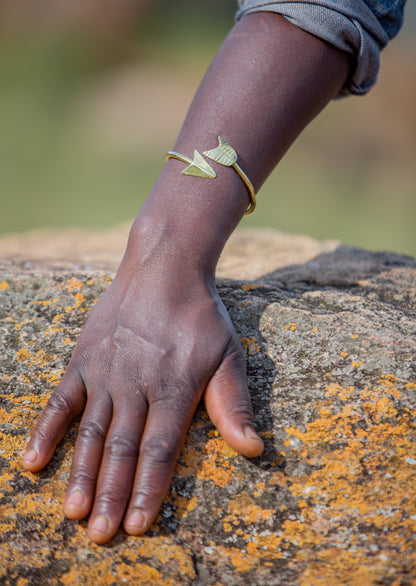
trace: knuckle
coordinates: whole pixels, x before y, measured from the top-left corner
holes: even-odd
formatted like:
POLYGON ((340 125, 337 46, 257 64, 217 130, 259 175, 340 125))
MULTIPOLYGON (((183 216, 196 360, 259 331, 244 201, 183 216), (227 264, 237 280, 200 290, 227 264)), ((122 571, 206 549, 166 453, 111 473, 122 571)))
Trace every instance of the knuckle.
POLYGON ((100 508, 105 509, 110 509, 114 506, 118 507, 122 503, 126 500, 126 489, 112 485, 110 486, 106 487, 99 491, 96 496, 96 501, 100 508))
POLYGON ((67 370, 67 372, 70 367, 74 371, 82 373, 87 371, 88 365, 90 360, 89 355, 88 349, 84 347, 80 347, 76 346, 75 350, 70 363, 67 370))
POLYGON ((252 405, 249 397, 244 396, 244 394, 238 393, 234 393, 224 397, 223 402, 224 408, 224 412, 230 417, 238 420, 244 422, 252 422, 254 415, 252 405))
POLYGON ((253 410, 250 404, 246 403, 241 403, 241 405, 238 401, 234 406, 233 412, 238 419, 247 423, 251 423, 253 420, 254 415, 253 414, 253 410))
POLYGON ((152 438, 144 441, 140 449, 140 456, 146 460, 158 465, 170 465, 177 457, 177 448, 174 443, 162 438, 152 438))
POLYGON ((100 424, 94 421, 90 420, 85 422, 81 424, 78 433, 78 437, 82 440, 89 442, 94 442, 98 440, 104 440, 106 435, 105 431, 100 424))
POLYGON ((129 436, 125 434, 119 433, 109 438, 106 443, 105 448, 106 453, 109 458, 113 458, 118 460, 125 459, 136 459, 138 450, 137 442, 129 436))
POLYGON ((170 387, 165 383, 161 383, 159 389, 160 387, 161 394, 154 397, 153 396, 150 405, 152 409, 157 409, 162 417, 168 417, 174 413, 178 415, 184 415, 188 407, 188 403, 192 403, 192 397, 193 391, 188 392, 185 385, 183 385, 181 394, 176 387, 170 387))
POLYGON ((47 409, 55 414, 64 414, 66 415, 74 411, 72 403, 68 396, 58 390, 51 395, 48 401, 47 409))
POLYGON ((162 484, 159 482, 157 485, 148 483, 135 491, 132 496, 132 500, 137 507, 146 509, 153 508, 155 505, 160 507, 160 503, 163 497, 164 489, 161 488, 162 484))
POLYGON ((32 437, 32 442, 36 441, 37 442, 42 442, 42 443, 49 440, 50 438, 51 433, 47 423, 42 419, 41 419, 36 426, 33 432, 32 437))
POLYGON ((239 399, 234 399, 233 403, 229 407, 230 411, 236 416, 243 420, 253 420, 253 411, 251 403, 247 400, 241 398, 239 399))
POLYGON ((91 484, 95 483, 96 479, 95 475, 90 471, 86 468, 82 467, 83 468, 76 468, 71 471, 71 476, 70 483, 73 484, 80 485, 91 484))

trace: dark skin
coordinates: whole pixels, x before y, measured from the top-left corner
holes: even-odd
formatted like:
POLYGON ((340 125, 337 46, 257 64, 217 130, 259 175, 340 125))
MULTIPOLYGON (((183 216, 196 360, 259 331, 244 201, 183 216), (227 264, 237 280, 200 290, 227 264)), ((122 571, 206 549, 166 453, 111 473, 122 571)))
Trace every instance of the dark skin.
MULTIPOLYGON (((35 427, 22 463, 28 470, 37 471, 46 466, 72 420, 83 412, 64 507, 65 516, 78 520, 90 515, 88 525, 89 539, 100 544, 111 540, 123 521, 127 534, 140 535, 151 526, 162 504, 195 409, 203 396, 210 418, 228 444, 247 458, 261 455, 263 443, 253 427, 253 413, 246 382, 244 354, 232 324, 215 288, 215 268, 222 248, 243 215, 249 201, 246 189, 234 170, 210 161, 218 174, 215 180, 180 175, 186 165, 170 158, 131 230, 126 252, 113 283, 91 311, 66 372, 35 427)), ((246 16, 234 26, 207 72, 193 102, 173 150, 192 157, 194 148, 202 152, 217 146, 217 135, 221 135, 238 151, 238 162, 258 189, 303 128, 337 94, 348 76, 350 58, 274 14, 265 12, 246 16)))

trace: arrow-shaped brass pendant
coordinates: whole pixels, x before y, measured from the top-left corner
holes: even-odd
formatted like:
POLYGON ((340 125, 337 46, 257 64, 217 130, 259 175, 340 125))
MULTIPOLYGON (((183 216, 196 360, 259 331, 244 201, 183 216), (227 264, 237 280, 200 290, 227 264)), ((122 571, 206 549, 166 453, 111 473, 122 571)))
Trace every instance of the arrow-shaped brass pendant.
POLYGON ((189 175, 194 176, 206 178, 216 178, 216 173, 212 167, 209 164, 195 148, 193 159, 189 166, 184 169, 181 173, 185 175, 189 175))
POLYGON ((220 164, 227 166, 231 166, 236 163, 237 159, 237 154, 233 147, 224 139, 218 135, 219 146, 211 150, 203 152, 205 153, 203 154, 220 164))
MULTIPOLYGON (((237 162, 238 155, 234 148, 225 140, 218 135, 218 147, 204 152, 204 155, 222 165, 232 167, 240 177, 247 189, 250 199, 250 203, 244 215, 247 215, 253 212, 256 206, 256 195, 254 187, 249 178, 240 167, 237 162)), ((175 158, 189 165, 182 172, 182 174, 206 178, 216 178, 216 173, 195 148, 193 160, 186 156, 174 151, 168 151, 165 157, 166 162, 170 158, 175 158)))

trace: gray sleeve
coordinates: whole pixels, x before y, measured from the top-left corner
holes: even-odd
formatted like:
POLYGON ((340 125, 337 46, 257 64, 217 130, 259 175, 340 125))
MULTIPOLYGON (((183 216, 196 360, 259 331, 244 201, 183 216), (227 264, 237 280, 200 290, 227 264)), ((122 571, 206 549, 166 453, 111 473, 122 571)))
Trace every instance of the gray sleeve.
POLYGON ((401 27, 405 0, 307 0, 299 1, 283 0, 279 1, 255 0, 238 0, 239 8, 236 15, 237 20, 246 14, 261 11, 275 12, 284 16, 294 24, 307 32, 352 55, 353 63, 349 78, 340 94, 365 94, 376 81, 380 59, 380 52, 401 27))

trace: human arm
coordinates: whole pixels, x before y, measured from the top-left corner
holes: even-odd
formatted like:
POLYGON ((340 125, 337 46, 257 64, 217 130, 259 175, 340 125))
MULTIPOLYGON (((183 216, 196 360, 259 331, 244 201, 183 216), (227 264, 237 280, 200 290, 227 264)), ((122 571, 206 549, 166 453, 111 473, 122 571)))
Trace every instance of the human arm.
MULTIPOLYGON (((65 375, 34 430, 28 449, 36 458, 23 460, 27 468, 34 471, 45 466, 72 419, 83 411, 64 508, 66 516, 79 520, 91 512, 88 529, 91 540, 102 543, 112 538, 123 518, 126 531, 136 535, 147 530, 156 516, 165 495, 193 413, 203 394, 210 417, 228 444, 248 457, 262 453, 262 440, 254 433, 252 412, 245 377, 244 356, 231 323, 215 289, 215 267, 224 244, 240 220, 248 204, 247 190, 234 170, 211 162, 218 176, 213 180, 181 175, 184 163, 170 159, 133 225, 125 255, 113 283, 90 314, 65 375), (145 517, 143 525, 131 522, 143 512, 145 517)), ((303 128, 335 96, 348 77, 349 57, 297 28, 278 15, 265 13, 247 16, 236 24, 204 77, 173 150, 191 156, 195 148, 202 152, 215 147, 220 134, 237 150, 239 163, 257 190, 303 128)))

